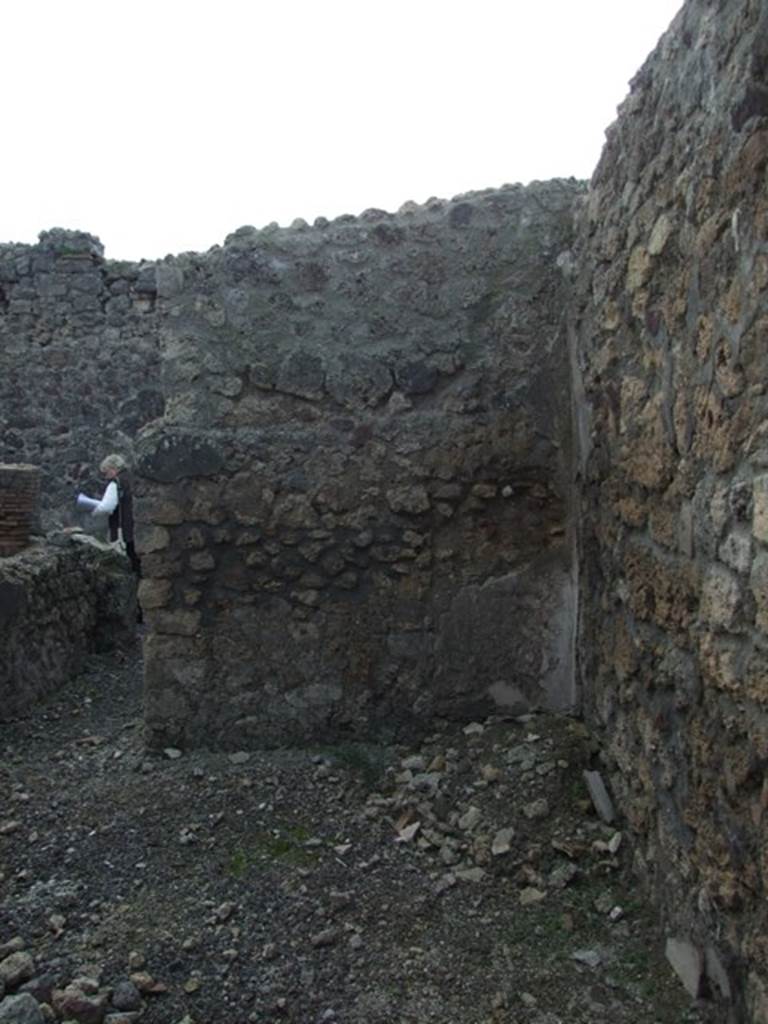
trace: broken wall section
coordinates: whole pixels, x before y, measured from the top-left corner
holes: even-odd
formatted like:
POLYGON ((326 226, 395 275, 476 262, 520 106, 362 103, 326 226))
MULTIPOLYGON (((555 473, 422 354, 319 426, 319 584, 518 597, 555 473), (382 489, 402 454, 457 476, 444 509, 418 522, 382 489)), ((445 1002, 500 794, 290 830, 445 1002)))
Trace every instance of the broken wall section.
POLYGON ((0 558, 0 635, 2 639, 2 657, 0 661, 0 721, 10 721, 19 716, 35 715, 37 702, 56 693, 86 667, 88 656, 95 651, 104 651, 135 641, 136 585, 126 558, 111 547, 81 533, 52 533, 46 542, 39 539, 14 556, 0 558))
POLYGON ((717 4, 690 1, 634 80, 609 137, 583 210, 572 324, 581 488, 579 512, 582 610, 578 651, 587 717, 602 733, 613 789, 637 842, 638 866, 655 891, 669 932, 670 952, 692 994, 704 993, 727 1004, 723 1020, 768 1021, 768 950, 766 829, 768 742, 768 398, 768 101, 768 26, 765 5, 754 2, 717 4))
POLYGON ((435 715, 471 716, 499 708, 572 707, 573 574, 566 512, 570 454, 568 370, 558 258, 570 244, 577 183, 559 181, 478 193, 389 215, 381 211, 286 229, 241 229, 205 256, 184 256, 157 266, 166 420, 140 437, 137 494, 144 525, 138 538, 145 572, 140 596, 150 631, 145 647, 146 717, 150 742, 236 747, 375 733, 396 737, 421 728, 435 715))

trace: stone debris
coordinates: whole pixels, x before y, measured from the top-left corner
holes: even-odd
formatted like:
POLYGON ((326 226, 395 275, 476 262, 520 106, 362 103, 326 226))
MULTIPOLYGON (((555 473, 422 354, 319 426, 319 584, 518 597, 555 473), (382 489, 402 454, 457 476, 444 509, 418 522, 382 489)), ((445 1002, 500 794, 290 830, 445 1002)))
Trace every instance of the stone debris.
POLYGON ((608 824, 612 823, 616 816, 612 802, 599 772, 584 770, 583 775, 596 810, 601 819, 608 824))
POLYGON ((682 983, 685 989, 693 998, 697 998, 701 990, 704 967, 704 960, 701 950, 687 939, 669 937, 666 942, 665 954, 670 964, 682 983))
POLYGON ((515 830, 511 827, 507 827, 499 830, 495 835, 492 842, 491 851, 493 855, 497 857, 509 853, 512 848, 512 842, 515 837, 515 830))
POLYGON ((572 959, 594 969, 600 966, 604 960, 598 951, 586 949, 588 950, 576 950, 571 955, 572 959))
POLYGON ((0 1024, 46 1024, 46 1018, 40 1005, 30 994, 11 995, 2 1000, 0 992, 0 1024))
MULTIPOLYGON (((630 833, 602 823, 589 802, 575 799, 573 759, 560 756, 572 723, 535 716, 523 722, 477 722, 468 734, 447 724, 410 749, 388 750, 373 778, 353 761, 301 751, 253 752, 239 765, 227 754, 186 753, 183 758, 156 758, 150 793, 146 777, 108 755, 122 730, 90 727, 87 734, 115 738, 98 745, 58 745, 57 768, 78 779, 76 801, 62 791, 51 811, 49 785, 37 781, 37 761, 21 773, 42 844, 61 840, 59 859, 71 875, 39 875, 48 853, 32 866, 23 829, 2 841, 11 845, 3 899, 15 914, 13 928, 0 936, 0 970, 11 983, 0 996, 1 1012, 11 996, 29 995, 22 1006, 51 1016, 51 1024, 179 1024, 185 1017, 196 1024, 226 1018, 249 1024, 356 1019, 428 1019, 436 1006, 441 1020, 501 1024, 515 1005, 532 1018, 568 1020, 567 1007, 585 981, 606 987, 593 1024, 657 1024, 653 1006, 639 1007, 630 989, 616 988, 605 964, 621 963, 623 946, 636 942, 650 956, 638 914, 618 917, 629 898, 630 833), (390 990, 394 976, 413 994, 390 990), (103 965, 122 965, 110 976, 103 965), (159 891, 174 894, 168 906, 159 891)), ((653 976, 665 1004, 689 998, 658 950, 665 977, 653 976)))
POLYGON ((10 954, 0 962, 0 979, 7 990, 13 990, 32 977, 35 970, 34 960, 28 952, 22 951, 17 951, 10 954))

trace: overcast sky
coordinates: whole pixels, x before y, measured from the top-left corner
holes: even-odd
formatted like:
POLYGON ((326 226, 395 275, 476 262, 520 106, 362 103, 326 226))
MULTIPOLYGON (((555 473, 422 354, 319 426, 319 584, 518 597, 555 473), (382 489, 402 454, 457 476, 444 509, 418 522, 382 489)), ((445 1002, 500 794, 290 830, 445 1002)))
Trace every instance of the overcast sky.
POLYGON ((100 237, 109 259, 152 259, 187 250, 205 251, 238 227, 360 212, 372 206, 394 211, 404 202, 556 176, 589 178, 628 84, 681 6, 681 0, 182 0, 19 0, 5 4, 0 42, 4 151, 1 167, 0 241, 35 242, 40 231, 54 226, 85 230, 100 237))

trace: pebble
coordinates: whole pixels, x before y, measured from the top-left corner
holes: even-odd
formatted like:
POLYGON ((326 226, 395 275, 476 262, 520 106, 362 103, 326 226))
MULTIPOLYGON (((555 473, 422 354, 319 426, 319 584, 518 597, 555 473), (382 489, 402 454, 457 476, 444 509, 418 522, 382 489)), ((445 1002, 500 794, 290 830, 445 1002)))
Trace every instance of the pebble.
POLYGON ((534 887, 526 887, 519 893, 519 901, 522 906, 527 906, 540 902, 546 898, 546 893, 534 887))
POLYGON ((602 962, 602 958, 599 952, 595 950, 577 950, 571 955, 571 959, 584 964, 592 968, 598 967, 602 962))
POLYGON ((315 947, 324 947, 332 945, 338 940, 338 931, 334 928, 328 928, 312 936, 310 942, 315 947))
POLYGON ((530 820, 539 820, 547 817, 550 812, 549 802, 543 797, 523 806, 523 810, 524 816, 530 820))
POLYGON ((460 828, 465 831, 471 831, 478 824, 482 817, 482 812, 477 806, 470 806, 466 812, 460 817, 458 823, 460 828))
POLYGON ((515 830, 511 826, 500 830, 496 833, 493 839, 491 849, 493 856, 501 856, 507 853, 511 850, 512 842, 515 836, 515 830))
POLYGON ((124 979, 117 982, 113 990, 111 1000, 112 1004, 117 1010, 126 1011, 137 1011, 141 1009, 142 1005, 141 994, 135 984, 128 980, 124 979))

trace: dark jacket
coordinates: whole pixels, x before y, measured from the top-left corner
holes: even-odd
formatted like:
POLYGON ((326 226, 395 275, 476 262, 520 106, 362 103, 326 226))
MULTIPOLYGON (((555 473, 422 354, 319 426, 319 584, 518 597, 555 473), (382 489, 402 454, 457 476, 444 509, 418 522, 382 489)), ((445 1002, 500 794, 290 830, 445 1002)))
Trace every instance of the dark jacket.
POLYGON ((118 537, 118 531, 122 531, 122 537, 126 547, 126 551, 134 571, 138 576, 140 572, 140 562, 135 550, 134 535, 133 498, 130 474, 124 471, 115 478, 118 494, 118 502, 117 506, 108 519, 110 541, 116 541, 118 537))

